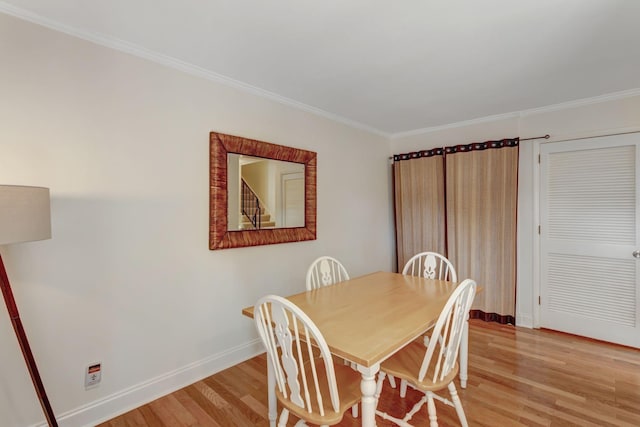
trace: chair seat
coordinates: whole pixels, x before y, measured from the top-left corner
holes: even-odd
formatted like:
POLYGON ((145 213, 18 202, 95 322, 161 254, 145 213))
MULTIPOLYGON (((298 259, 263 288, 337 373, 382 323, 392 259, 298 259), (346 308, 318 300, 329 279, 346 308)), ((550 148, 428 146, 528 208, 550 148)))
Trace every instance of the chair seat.
MULTIPOLYGON (((334 367, 336 378, 336 382, 341 385, 339 390, 340 402, 340 407, 338 413, 333 410, 329 396, 329 391, 327 381, 321 381, 319 385, 321 394, 323 398, 324 417, 320 415, 317 406, 316 390, 312 388, 309 389, 310 398, 313 408, 313 413, 309 413, 307 410, 296 405, 284 397, 282 393, 276 388, 276 396, 281 405, 293 414, 314 424, 323 425, 334 425, 340 422, 343 418, 344 412, 360 401, 361 397, 360 385, 361 375, 348 366, 334 363, 334 367)), ((326 378, 327 376, 323 358, 315 358, 314 362, 317 374, 319 378, 326 378)), ((309 384, 313 384, 312 375, 312 366, 308 361, 304 367, 306 376, 309 384)))
POLYGON ((459 366, 457 362, 448 374, 440 381, 434 382, 432 381, 435 364, 430 364, 426 375, 422 382, 418 381, 417 375, 422 365, 425 354, 425 347, 422 341, 413 341, 381 364, 381 370, 398 378, 406 380, 416 388, 423 391, 437 391, 446 388, 449 383, 454 380, 459 370, 459 366))

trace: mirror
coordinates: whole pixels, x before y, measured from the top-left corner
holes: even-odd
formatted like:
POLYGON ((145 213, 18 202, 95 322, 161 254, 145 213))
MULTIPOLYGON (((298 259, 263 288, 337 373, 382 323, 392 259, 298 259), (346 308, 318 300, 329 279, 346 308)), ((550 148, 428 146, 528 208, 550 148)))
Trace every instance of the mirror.
POLYGON ((316 168, 317 156, 315 152, 214 132, 210 132, 210 217, 209 246, 211 250, 299 241, 316 239, 316 168), (257 200, 256 204, 243 203, 244 198, 257 200), (248 188, 243 196, 243 175, 248 188))

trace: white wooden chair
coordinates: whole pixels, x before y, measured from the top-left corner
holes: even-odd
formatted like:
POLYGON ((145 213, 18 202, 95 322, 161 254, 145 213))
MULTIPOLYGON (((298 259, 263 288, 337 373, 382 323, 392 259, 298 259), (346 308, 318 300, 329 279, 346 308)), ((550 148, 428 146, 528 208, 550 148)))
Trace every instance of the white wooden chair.
MULTIPOLYGON (((457 282, 457 274, 451 262, 445 257, 439 253, 426 251, 415 255, 407 261, 403 269, 402 274, 416 276, 420 276, 425 278, 457 282)), ((400 397, 406 397, 407 385, 405 381, 401 381, 400 388, 400 397)), ((428 346, 430 336, 426 334, 423 338, 424 346, 428 346)))
POLYGON ((254 319, 260 337, 267 350, 269 363, 272 363, 276 386, 275 395, 282 408, 278 426, 285 427, 291 412, 301 420, 295 426, 304 426, 308 422, 322 426, 335 425, 341 421, 345 412, 359 402, 361 398, 360 383, 361 377, 359 373, 344 365, 334 365, 331 354, 323 336, 310 318, 294 304, 284 298, 272 294, 259 299, 254 308, 254 319))
POLYGON ((320 287, 334 284, 342 281, 349 280, 349 276, 344 266, 335 258, 328 256, 322 256, 313 261, 309 268, 306 275, 306 284, 307 290, 312 290, 320 287))
POLYGON ((380 396, 385 375, 392 374, 397 378, 407 381, 411 387, 425 394, 402 419, 396 418, 377 410, 376 414, 401 426, 410 426, 408 422, 426 402, 431 427, 438 427, 434 398, 454 407, 463 427, 468 426, 464 411, 455 386, 454 380, 459 370, 457 359, 462 338, 464 326, 476 292, 476 283, 470 279, 466 279, 455 289, 445 305, 433 329, 433 334, 443 338, 439 340, 431 339, 426 350, 422 342, 414 341, 399 351, 381 364, 381 370, 377 382, 376 399, 380 396), (451 401, 434 393, 446 388, 450 391, 451 401))
POLYGON ((402 274, 416 276, 421 276, 425 278, 443 280, 457 282, 457 274, 452 264, 447 258, 440 254, 435 252, 423 252, 415 255, 407 261, 403 269, 402 274))

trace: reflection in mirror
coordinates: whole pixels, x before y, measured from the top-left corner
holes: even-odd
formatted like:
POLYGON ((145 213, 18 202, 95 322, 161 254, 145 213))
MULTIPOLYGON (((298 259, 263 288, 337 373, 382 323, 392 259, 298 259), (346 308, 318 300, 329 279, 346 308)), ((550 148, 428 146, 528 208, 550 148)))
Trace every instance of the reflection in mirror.
POLYGON ((271 228, 303 227, 305 219, 304 210, 304 164, 256 157, 232 153, 227 153, 228 230, 253 230, 271 228))

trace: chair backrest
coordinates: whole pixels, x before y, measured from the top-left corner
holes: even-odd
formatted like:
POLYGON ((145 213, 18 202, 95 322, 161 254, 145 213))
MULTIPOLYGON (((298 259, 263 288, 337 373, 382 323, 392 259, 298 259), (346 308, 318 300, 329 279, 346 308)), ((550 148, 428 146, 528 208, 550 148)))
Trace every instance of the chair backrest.
POLYGON ((304 409, 309 413, 318 413, 324 417, 323 398, 329 398, 334 411, 338 411, 340 404, 332 356, 324 338, 311 319, 299 308, 287 299, 273 295, 268 295, 258 300, 254 308, 254 319, 259 334, 266 348, 270 360, 273 365, 273 370, 277 386, 281 394, 292 403, 304 409), (316 366, 318 360, 324 361, 323 370, 316 366), (329 396, 322 396, 321 389, 329 391, 329 396), (315 357, 313 346, 316 346, 315 357), (321 359, 318 358, 318 348, 321 359))
POLYGON ((419 276, 432 279, 445 280, 457 282, 457 274, 452 264, 447 258, 440 254, 435 252, 423 252, 413 256, 413 257, 408 260, 403 269, 402 274, 406 275, 419 276))
POLYGON ((321 256, 314 261, 310 266, 307 272, 306 279, 306 286, 307 290, 312 290, 320 287, 334 284, 342 281, 349 280, 349 276, 344 266, 336 259, 329 256, 321 256))
POLYGON ((439 339, 430 339, 418 376, 419 380, 423 382, 431 364, 434 364, 432 381, 437 382, 445 378, 451 371, 456 363, 464 326, 476 292, 476 282, 470 279, 466 279, 458 285, 443 308, 434 328, 431 337, 439 337, 439 339))

